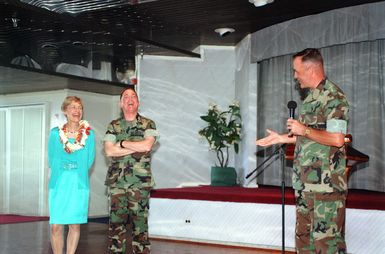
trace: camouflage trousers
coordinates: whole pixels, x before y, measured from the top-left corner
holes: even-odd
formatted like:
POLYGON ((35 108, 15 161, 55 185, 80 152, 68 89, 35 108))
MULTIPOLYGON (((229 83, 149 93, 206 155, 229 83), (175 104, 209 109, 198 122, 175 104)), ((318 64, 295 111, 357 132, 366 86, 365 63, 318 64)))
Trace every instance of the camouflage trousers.
POLYGON ((336 192, 332 193, 317 193, 296 191, 296 233, 295 231, 296 252, 300 254, 347 254, 345 239, 345 203, 347 194, 346 192, 340 193, 336 192))
POLYGON ((108 240, 108 249, 109 253, 115 253, 124 254, 128 253, 141 254, 146 254, 150 253, 150 243, 148 235, 148 216, 150 192, 151 188, 119 188, 109 187, 110 214, 108 240), (132 243, 132 246, 127 245, 132 243))

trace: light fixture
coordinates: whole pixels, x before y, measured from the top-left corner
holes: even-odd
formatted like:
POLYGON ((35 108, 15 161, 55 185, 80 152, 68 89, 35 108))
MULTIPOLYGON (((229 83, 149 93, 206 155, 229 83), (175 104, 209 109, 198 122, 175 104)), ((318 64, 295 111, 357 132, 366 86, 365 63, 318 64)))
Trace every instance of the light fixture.
POLYGON ((256 7, 260 7, 270 3, 274 2, 274 0, 249 0, 249 2, 254 4, 256 7))
POLYGON ((18 21, 19 21, 21 20, 15 17, 13 17, 11 18, 13 25, 13 27, 16 28, 18 27, 18 21))
POLYGON ((232 28, 223 27, 225 28, 218 28, 214 30, 217 33, 222 37, 229 35, 229 34, 234 32, 236 30, 232 28))

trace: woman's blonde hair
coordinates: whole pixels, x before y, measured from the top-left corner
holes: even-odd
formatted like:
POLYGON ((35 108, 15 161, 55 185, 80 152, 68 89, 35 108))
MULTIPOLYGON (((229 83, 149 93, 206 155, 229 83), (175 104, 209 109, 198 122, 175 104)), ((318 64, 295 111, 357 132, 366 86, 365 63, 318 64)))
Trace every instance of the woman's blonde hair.
POLYGON ((83 106, 82 100, 79 97, 75 96, 67 96, 64 100, 61 107, 61 111, 62 109, 63 113, 72 102, 76 102, 80 104, 83 107, 81 108, 85 108, 83 106))

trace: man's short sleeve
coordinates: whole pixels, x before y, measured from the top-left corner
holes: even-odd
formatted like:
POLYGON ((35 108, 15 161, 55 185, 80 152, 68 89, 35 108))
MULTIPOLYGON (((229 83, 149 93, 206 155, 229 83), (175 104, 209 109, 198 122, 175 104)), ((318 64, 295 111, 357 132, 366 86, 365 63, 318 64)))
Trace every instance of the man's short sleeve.
POLYGON ((331 119, 326 121, 328 122, 326 123, 327 127, 326 130, 329 132, 336 133, 340 133, 347 134, 347 122, 346 120, 338 119, 331 119))
POLYGON ((145 137, 153 136, 157 141, 159 138, 159 132, 157 130, 153 129, 149 129, 145 130, 144 138, 145 137))
POLYGON ((151 136, 155 138, 157 142, 159 139, 159 133, 157 129, 156 131, 156 126, 154 122, 151 119, 144 133, 144 137, 149 137, 151 136))
POLYGON ((331 86, 328 94, 325 99, 327 102, 325 106, 326 112, 327 112, 326 129, 329 132, 347 134, 347 129, 349 118, 349 105, 347 101, 346 97, 343 92, 339 88, 335 86, 331 86))
POLYGON ((107 128, 107 130, 105 136, 103 138, 103 142, 108 141, 114 143, 116 143, 116 133, 111 123, 110 123, 107 128))

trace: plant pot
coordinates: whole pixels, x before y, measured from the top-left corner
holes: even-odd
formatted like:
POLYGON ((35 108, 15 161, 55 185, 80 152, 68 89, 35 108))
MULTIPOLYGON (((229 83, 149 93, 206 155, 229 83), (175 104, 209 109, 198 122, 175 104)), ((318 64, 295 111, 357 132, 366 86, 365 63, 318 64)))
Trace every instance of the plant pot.
POLYGON ((236 186, 237 184, 237 174, 234 167, 220 167, 214 166, 212 167, 211 168, 211 186, 236 186))

